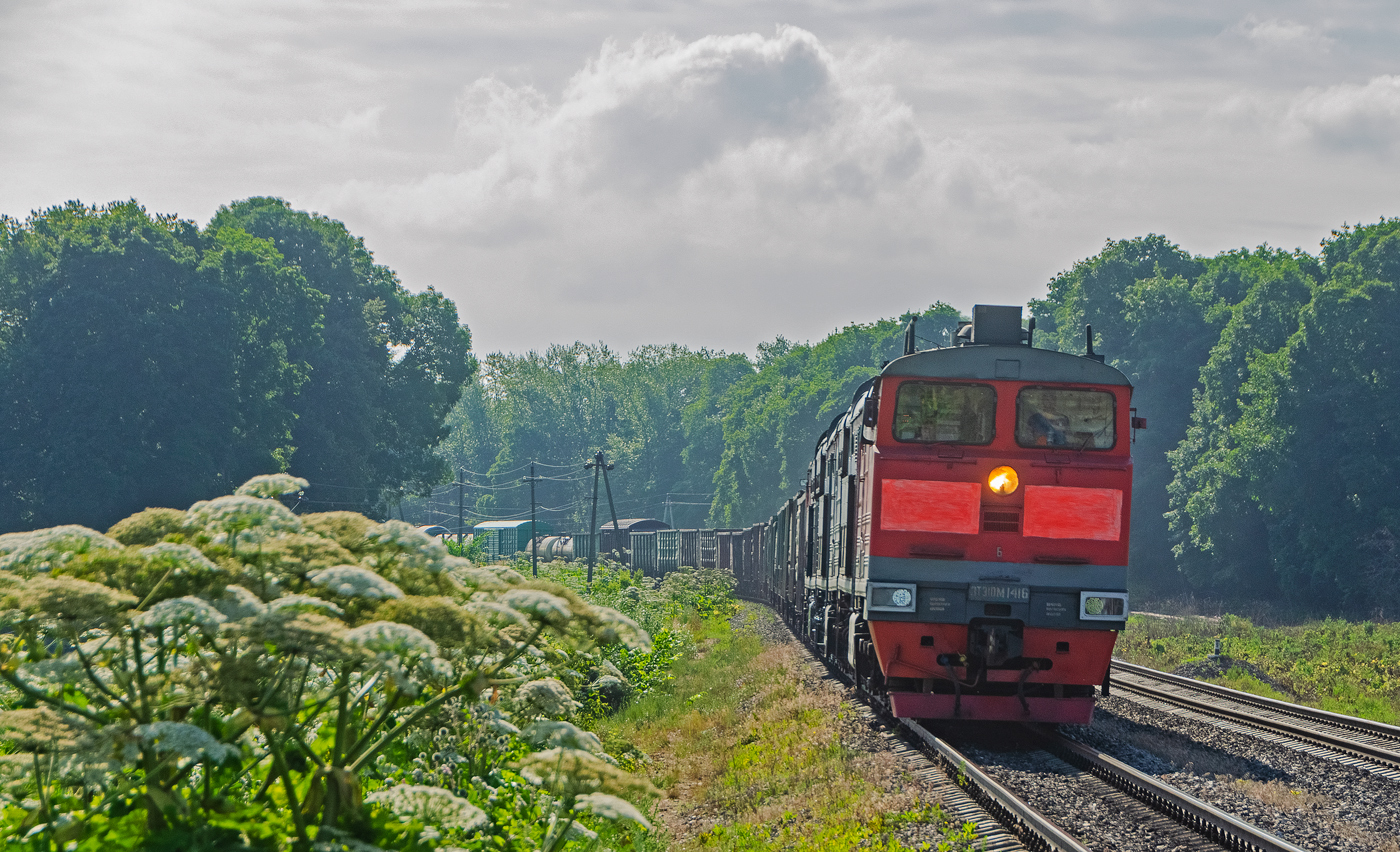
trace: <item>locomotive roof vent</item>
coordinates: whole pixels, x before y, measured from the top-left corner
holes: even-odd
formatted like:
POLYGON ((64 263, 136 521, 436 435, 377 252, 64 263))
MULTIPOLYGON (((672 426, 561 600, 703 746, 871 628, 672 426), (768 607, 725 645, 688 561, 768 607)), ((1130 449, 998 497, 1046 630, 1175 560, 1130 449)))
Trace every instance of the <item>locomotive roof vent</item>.
POLYGON ((1022 306, 974 305, 972 322, 959 328, 957 335, 959 345, 994 345, 1015 346, 1029 344, 1029 333, 1021 326, 1022 306))

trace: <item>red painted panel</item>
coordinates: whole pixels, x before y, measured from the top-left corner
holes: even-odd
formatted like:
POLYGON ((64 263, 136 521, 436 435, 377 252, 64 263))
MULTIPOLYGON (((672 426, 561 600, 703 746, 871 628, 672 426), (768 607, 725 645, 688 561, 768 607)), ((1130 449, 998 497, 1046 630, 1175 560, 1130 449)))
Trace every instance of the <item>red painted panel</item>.
MULTIPOLYGON (((967 650, 967 624, 878 621, 870 621, 869 628, 882 671, 890 677, 947 679, 946 669, 936 661, 939 654, 965 654, 967 650), (933 645, 922 644, 925 636, 933 638, 933 645)), ((1023 653, 1025 657, 1050 659, 1054 665, 1050 670, 1031 673, 1028 682, 1091 685, 1100 684, 1108 668, 1117 635, 1116 631, 1041 628, 1027 627, 1023 633, 1023 653), (1061 654, 1056 651, 1059 642, 1069 642, 1069 653, 1061 654)), ((1014 681, 1020 677, 1019 670, 994 670, 987 673, 989 681, 1014 681)))
POLYGON ((1016 696, 963 695, 958 703, 958 716, 954 716, 955 695, 890 692, 892 710, 897 717, 923 719, 954 719, 993 721, 1023 721, 1086 725, 1092 722, 1094 699, 1090 697, 1060 698, 1029 697, 1025 700, 1029 708, 1029 715, 1016 696))
POLYGON ((952 533, 976 535, 980 528, 981 483, 926 480, 886 479, 881 482, 880 529, 895 530, 952 533))
POLYGON ((1023 536, 1062 539, 1085 539, 1105 541, 1119 541, 1122 525, 1123 493, 1117 489, 1085 488, 1062 486, 1026 486, 1023 527, 1023 536))

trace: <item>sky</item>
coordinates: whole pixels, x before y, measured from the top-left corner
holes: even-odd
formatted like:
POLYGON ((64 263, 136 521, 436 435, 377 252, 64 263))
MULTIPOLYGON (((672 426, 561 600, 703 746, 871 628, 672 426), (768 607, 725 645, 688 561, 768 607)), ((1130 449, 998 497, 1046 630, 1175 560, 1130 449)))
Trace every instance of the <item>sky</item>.
POLYGON ((747 352, 774 336, 815 341, 839 327, 925 308, 933 302, 1015 304, 1043 295, 1048 280, 1113 240, 1158 232, 1199 255, 1262 244, 1314 252, 1332 229, 1400 213, 1400 5, 1380 2, 1110 2, 1106 0, 745 0, 538 0, 534 2, 238 0, 204 3, 145 0, 0 0, 0 212, 17 218, 74 199, 93 204, 135 198, 149 210, 206 222, 223 203, 266 194, 344 222, 414 292, 432 286, 455 300, 479 351, 524 351, 584 339, 622 351, 653 342, 747 352))

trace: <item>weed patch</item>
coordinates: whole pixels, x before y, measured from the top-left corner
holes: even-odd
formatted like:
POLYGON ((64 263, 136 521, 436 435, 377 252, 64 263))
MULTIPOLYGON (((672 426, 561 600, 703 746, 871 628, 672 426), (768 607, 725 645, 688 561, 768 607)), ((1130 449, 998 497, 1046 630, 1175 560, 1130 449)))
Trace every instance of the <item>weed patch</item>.
POLYGON ((761 636, 775 637, 775 616, 759 607, 746 607, 735 619, 704 619, 696 639, 697 652, 677 661, 672 682, 595 725, 611 754, 637 749, 649 755, 650 779, 665 792, 654 811, 674 850, 817 850, 859 848, 878 850, 947 850, 976 848, 972 827, 955 823, 936 800, 858 717, 841 689, 821 679, 797 645, 790 640, 765 642, 761 636))
POLYGON ((1246 692, 1297 701, 1328 710, 1394 724, 1400 721, 1400 623, 1381 624, 1330 619, 1292 626, 1260 627, 1243 617, 1226 615, 1214 620, 1197 617, 1177 618, 1135 615, 1129 617, 1127 630, 1119 637, 1115 653, 1124 660, 1171 672, 1190 662, 1203 660, 1214 651, 1214 640, 1220 639, 1224 656, 1253 665, 1292 698, 1250 673, 1234 667, 1212 681, 1246 692))

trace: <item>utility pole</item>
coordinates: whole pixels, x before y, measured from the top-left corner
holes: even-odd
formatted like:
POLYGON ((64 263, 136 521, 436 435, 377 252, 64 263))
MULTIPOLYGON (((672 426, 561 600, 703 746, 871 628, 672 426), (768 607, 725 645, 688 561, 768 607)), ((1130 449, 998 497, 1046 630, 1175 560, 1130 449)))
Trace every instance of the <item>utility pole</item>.
POLYGON ((598 497, 598 488, 602 454, 597 452, 593 461, 585 463, 585 470, 593 469, 594 475, 591 522, 588 533, 590 544, 587 571, 587 586, 591 589, 592 576, 601 537, 598 533, 597 519, 598 497))
POLYGON ((614 465, 610 463, 606 464, 601 464, 603 457, 603 452, 599 451, 597 457, 601 465, 604 484, 609 504, 610 514, 612 519, 615 545, 618 534, 619 528, 617 516, 608 478, 608 471, 613 469, 614 465))
POLYGON ((465 469, 459 467, 459 479, 457 483, 459 492, 459 505, 457 542, 459 546, 459 555, 463 546, 464 534, 464 501, 465 469))
POLYGON ((673 503, 669 491, 665 496, 663 518, 667 524, 674 528, 675 525, 674 518, 673 503))
POLYGON ((523 479, 530 484, 531 498, 531 518, 530 527, 532 562, 532 573, 534 577, 538 577, 537 557, 538 541, 536 526, 536 507, 535 484, 542 478, 535 475, 535 465, 533 461, 530 466, 530 476, 523 479))

